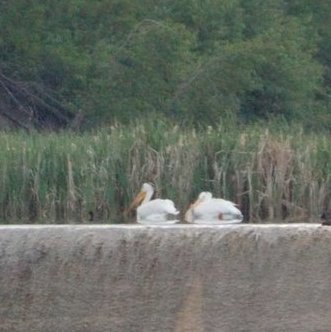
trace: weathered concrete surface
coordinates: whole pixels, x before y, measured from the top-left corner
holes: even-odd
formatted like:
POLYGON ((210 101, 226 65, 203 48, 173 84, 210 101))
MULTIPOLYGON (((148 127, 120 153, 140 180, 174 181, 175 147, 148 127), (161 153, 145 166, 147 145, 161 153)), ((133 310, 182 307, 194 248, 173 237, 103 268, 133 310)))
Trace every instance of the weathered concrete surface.
POLYGON ((1 226, 0 232, 0 331, 11 332, 104 332, 109 331, 132 332, 173 331, 177 332, 214 331, 221 332, 264 331, 315 331, 331 332, 331 228, 317 225, 265 225, 191 226, 187 225, 161 226, 95 226, 1 226))

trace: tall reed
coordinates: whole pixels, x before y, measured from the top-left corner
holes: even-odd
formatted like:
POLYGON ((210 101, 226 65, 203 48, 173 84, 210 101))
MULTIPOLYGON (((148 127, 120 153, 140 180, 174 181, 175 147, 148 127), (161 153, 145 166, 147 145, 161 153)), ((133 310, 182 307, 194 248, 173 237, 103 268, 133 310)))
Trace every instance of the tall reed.
POLYGON ((169 126, 164 121, 123 126, 119 125, 84 134, 66 133, 0 133, 1 144, 0 155, 0 220, 5 223, 77 223, 88 222, 89 211, 93 212, 95 222, 123 222, 122 213, 143 182, 149 181, 154 182, 157 190, 156 196, 172 198, 182 213, 201 190, 210 190, 214 195, 238 202, 248 222, 264 222, 273 220, 290 222, 316 220, 323 209, 330 208, 331 186, 331 141, 327 134, 305 134, 299 127, 289 131, 278 129, 266 129, 258 126, 242 128, 222 125, 199 130, 169 126))

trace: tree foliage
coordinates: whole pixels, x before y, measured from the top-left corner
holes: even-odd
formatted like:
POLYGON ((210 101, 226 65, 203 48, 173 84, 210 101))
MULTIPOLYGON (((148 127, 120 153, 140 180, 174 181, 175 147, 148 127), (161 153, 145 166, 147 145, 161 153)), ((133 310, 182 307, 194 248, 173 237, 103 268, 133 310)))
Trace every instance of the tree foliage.
POLYGON ((81 110, 92 123, 103 123, 116 120, 125 122, 137 117, 160 116, 198 123, 211 124, 225 117, 244 121, 277 117, 291 121, 301 121, 307 125, 316 128, 324 127, 331 128, 330 92, 331 76, 331 38, 328 26, 331 9, 330 2, 301 0, 254 0, 249 2, 242 0, 189 0, 176 1, 134 0, 57 0, 25 0, 7 1, 0 1, 0 71, 15 80, 35 83, 52 92, 72 111, 81 110))

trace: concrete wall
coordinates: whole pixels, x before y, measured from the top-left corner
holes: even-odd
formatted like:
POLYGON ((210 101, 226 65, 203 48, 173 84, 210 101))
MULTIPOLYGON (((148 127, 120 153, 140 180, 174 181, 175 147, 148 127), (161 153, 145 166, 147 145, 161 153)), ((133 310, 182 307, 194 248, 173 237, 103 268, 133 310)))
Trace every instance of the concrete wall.
POLYGON ((182 225, 151 227, 132 225, 124 226, 0 226, 0 332, 50 332, 102 332, 111 331, 130 332, 173 331, 177 332, 212 331, 223 332, 258 331, 301 331, 331 331, 331 228, 317 225, 262 225, 196 226, 182 225))

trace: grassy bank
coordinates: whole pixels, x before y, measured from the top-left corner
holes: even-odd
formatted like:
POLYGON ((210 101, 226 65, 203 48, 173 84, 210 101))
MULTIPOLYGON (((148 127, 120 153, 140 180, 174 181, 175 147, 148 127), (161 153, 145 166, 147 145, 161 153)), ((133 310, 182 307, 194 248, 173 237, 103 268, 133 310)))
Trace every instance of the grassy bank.
POLYGON ((315 220, 323 208, 329 204, 331 191, 331 140, 327 134, 304 134, 300 127, 284 131, 276 129, 272 130, 260 127, 237 128, 233 126, 210 128, 203 130, 183 129, 161 122, 126 126, 116 126, 91 133, 77 134, 71 133, 49 134, 1 133, 0 168, 1 183, 0 200, 0 219, 5 223, 28 222, 88 222, 88 212, 93 210, 96 222, 120 222, 122 212, 143 182, 150 181, 156 184, 157 196, 172 198, 182 212, 201 190, 211 190, 214 194, 238 202, 248 221, 259 222, 275 219, 288 221, 315 220))

